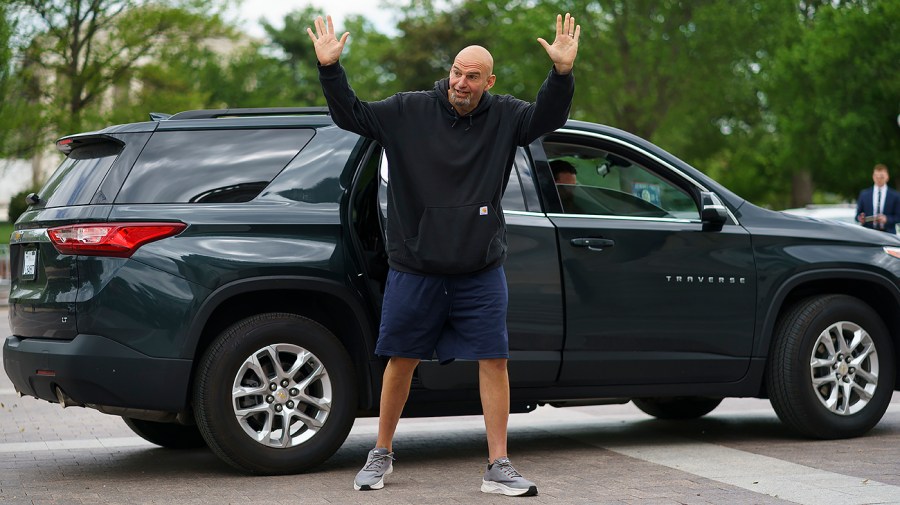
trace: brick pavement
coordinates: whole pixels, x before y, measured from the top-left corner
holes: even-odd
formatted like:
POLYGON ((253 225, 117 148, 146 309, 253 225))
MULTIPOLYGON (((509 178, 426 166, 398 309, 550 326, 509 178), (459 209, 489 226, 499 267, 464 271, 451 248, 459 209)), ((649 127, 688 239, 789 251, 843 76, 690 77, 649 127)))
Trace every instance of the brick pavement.
MULTIPOLYGON (((381 492, 355 492, 351 483, 374 439, 375 419, 359 419, 345 445, 315 472, 292 476, 263 477, 238 474, 207 450, 170 451, 141 442, 118 418, 79 408, 63 408, 29 398, 16 398, 6 375, 0 373, 0 504, 260 504, 485 504, 504 503, 511 498, 482 494, 479 489, 485 454, 484 432, 477 417, 403 420, 396 438, 397 468, 381 492), (60 448, 61 441, 79 441, 83 448, 60 448)), ((708 417, 687 423, 671 423, 650 419, 630 405, 563 409, 542 408, 536 413, 511 416, 510 452, 518 469, 538 483, 540 494, 527 503, 604 504, 775 504, 792 502, 615 451, 618 444, 660 449, 677 454, 682 449, 672 439, 697 441, 754 456, 765 456, 804 466, 812 475, 819 471, 835 472, 858 479, 900 487, 900 463, 895 456, 900 445, 900 394, 896 394, 889 413, 869 436, 843 441, 814 441, 798 439, 784 429, 764 400, 730 399, 708 417)), ((880 503, 900 503, 900 492, 895 499, 880 503)), ((0 307, 0 315, 5 323, 6 312, 0 307)))

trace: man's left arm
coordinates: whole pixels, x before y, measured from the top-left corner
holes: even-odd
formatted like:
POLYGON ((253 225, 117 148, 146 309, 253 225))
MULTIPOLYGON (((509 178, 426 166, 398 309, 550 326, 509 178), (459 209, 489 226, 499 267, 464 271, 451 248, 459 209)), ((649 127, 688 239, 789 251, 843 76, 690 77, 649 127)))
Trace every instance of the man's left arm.
POLYGON ((538 93, 535 102, 525 111, 525 115, 520 125, 519 145, 527 145, 544 134, 563 126, 568 117, 574 90, 574 78, 572 74, 580 36, 580 26, 575 24, 575 19, 567 13, 564 19, 561 15, 557 16, 556 36, 552 44, 541 38, 536 39, 544 48, 553 63, 553 68, 538 93))

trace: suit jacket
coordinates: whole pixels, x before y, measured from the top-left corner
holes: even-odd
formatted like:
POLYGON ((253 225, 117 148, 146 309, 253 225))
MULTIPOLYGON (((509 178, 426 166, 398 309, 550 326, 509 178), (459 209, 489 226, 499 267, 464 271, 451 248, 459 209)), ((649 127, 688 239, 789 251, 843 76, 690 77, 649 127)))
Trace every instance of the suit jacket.
MULTIPOLYGON (((900 220, 900 193, 893 189, 886 186, 887 191, 884 196, 883 213, 887 219, 883 231, 889 233, 895 234, 896 230, 895 226, 900 220)), ((863 213, 866 217, 875 215, 873 199, 874 188, 870 187, 861 191, 857 200, 857 208, 856 215, 863 213)), ((863 226, 880 230, 880 228, 873 227, 874 223, 866 222, 863 226)))

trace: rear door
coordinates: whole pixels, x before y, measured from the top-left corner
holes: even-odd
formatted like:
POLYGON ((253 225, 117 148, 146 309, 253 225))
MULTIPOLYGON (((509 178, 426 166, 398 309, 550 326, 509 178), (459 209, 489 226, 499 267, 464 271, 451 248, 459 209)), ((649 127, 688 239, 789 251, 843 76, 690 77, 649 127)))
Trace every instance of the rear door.
POLYGON ((748 232, 732 219, 719 231, 705 229, 699 217, 699 193, 706 188, 652 153, 616 139, 574 131, 560 131, 533 146, 534 155, 550 163, 540 165, 558 172, 575 168, 576 182, 554 184, 555 208, 549 213, 558 233, 566 306, 566 339, 560 383, 575 385, 623 385, 733 381, 741 378, 748 370, 754 327, 756 270, 748 232))
POLYGON ((95 135, 73 136, 62 140, 58 146, 67 156, 37 195, 39 200, 26 211, 17 222, 10 241, 11 280, 9 302, 11 329, 15 336, 66 339, 73 338, 77 334, 78 256, 59 253, 52 244, 47 233, 49 228, 63 225, 104 221, 110 212, 110 206, 105 204, 102 187, 117 165, 130 165, 148 137, 148 134, 95 135))
MULTIPOLYGON (((558 376, 562 358, 564 327, 561 285, 556 232, 552 223, 541 210, 530 162, 524 149, 518 149, 502 202, 507 234, 508 256, 504 265, 508 286, 509 300, 507 321, 510 359, 508 364, 510 384, 513 388, 547 386, 554 384, 558 376)), ((478 389, 478 362, 458 360, 443 366, 435 360, 424 360, 418 368, 417 376, 424 388, 431 389, 478 389)), ((382 158, 380 199, 382 216, 386 213, 386 188, 387 180, 386 159, 382 158)))

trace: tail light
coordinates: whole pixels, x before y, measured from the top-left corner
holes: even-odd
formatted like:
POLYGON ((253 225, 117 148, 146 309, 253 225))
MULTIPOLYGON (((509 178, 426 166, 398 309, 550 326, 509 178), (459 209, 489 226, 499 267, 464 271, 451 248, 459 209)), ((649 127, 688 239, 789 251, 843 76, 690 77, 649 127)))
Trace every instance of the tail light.
POLYGON ((55 248, 63 254, 101 256, 124 257, 129 257, 144 244, 176 235, 185 229, 186 225, 182 223, 93 223, 58 227, 49 229, 48 234, 55 248))

